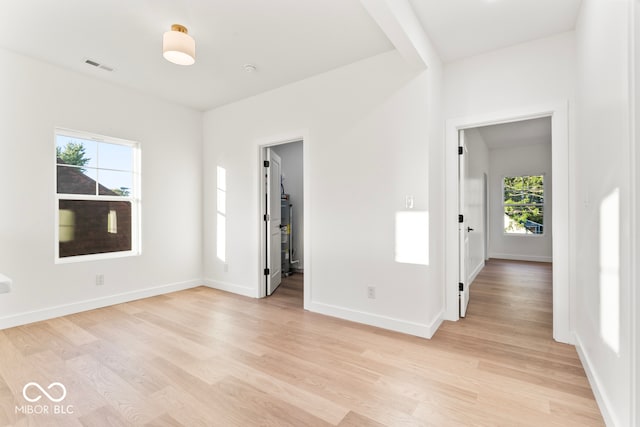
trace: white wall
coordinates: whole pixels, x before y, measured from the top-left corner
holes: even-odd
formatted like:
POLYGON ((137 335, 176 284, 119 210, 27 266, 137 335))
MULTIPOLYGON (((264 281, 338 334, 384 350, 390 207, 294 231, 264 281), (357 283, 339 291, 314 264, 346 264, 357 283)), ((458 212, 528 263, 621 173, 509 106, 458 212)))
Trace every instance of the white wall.
POLYGON ((311 281, 308 309, 419 335, 430 336, 439 324, 443 308, 441 212, 442 201, 441 180, 433 179, 442 175, 441 154, 442 129, 437 120, 439 112, 440 65, 436 58, 427 72, 411 70, 396 51, 391 51, 206 113, 204 121, 205 201, 205 275, 210 285, 257 297, 262 281, 259 256, 259 145, 298 131, 305 134, 304 149, 310 160, 307 196, 311 205, 305 235, 312 250, 306 252, 305 278, 311 281), (430 265, 401 264, 394 261, 395 214, 404 210, 405 195, 414 195, 416 211, 430 212, 430 265), (215 257, 215 175, 211 173, 219 165, 227 169, 227 251, 228 273, 215 257), (367 285, 377 286, 377 299, 367 299, 367 285))
POLYGON ((281 158, 281 167, 285 192, 290 195, 289 203, 293 205, 293 225, 292 229, 293 237, 293 259, 300 262, 296 264, 293 264, 291 268, 297 270, 303 270, 304 262, 304 228, 303 203, 304 197, 303 174, 303 141, 290 143, 276 146, 272 148, 281 158))
POLYGON ((477 129, 467 129, 465 133, 465 140, 468 152, 467 157, 468 172, 465 188, 465 201, 466 209, 465 213, 467 225, 473 229, 469 234, 469 275, 473 280, 484 266, 486 257, 485 250, 485 239, 488 239, 488 230, 485 230, 485 218, 484 175, 489 176, 489 151, 483 137, 477 129))
POLYGON ((512 109, 553 102, 565 102, 574 98, 575 58, 575 37, 573 31, 526 43, 449 63, 445 67, 445 118, 453 118, 505 111, 512 109))
MULTIPOLYGON (((633 39, 634 51, 632 69, 632 80, 635 90, 633 106, 634 112, 634 117, 632 125, 633 135, 632 146, 632 150, 635 149, 635 160, 633 171, 635 174, 635 186, 631 194, 636 194, 634 214, 635 219, 634 223, 635 239, 634 249, 635 255, 635 268, 632 278, 632 283, 640 283, 640 225, 638 219, 640 208, 640 197, 637 195, 640 190, 640 73, 640 0, 636 0, 632 5, 632 11, 634 18, 632 22, 633 28, 633 39)), ((634 420, 636 425, 640 424, 640 341, 637 336, 640 335, 640 313, 638 313, 638 307, 640 307, 640 287, 636 285, 632 290, 635 294, 635 301, 633 306, 632 313, 635 318, 634 329, 631 335, 634 342, 634 352, 631 360, 635 359, 635 381, 633 389, 635 396, 635 404, 633 405, 635 409, 634 420)))
POLYGON ((490 163, 490 227, 489 254, 491 258, 510 259, 529 261, 548 262, 552 261, 552 190, 552 168, 551 143, 493 149, 489 151, 490 163), (544 174, 544 187, 546 204, 544 208, 544 234, 539 236, 512 234, 504 235, 504 212, 502 202, 502 181, 505 176, 537 175, 544 174))
POLYGON ((631 335, 631 312, 637 310, 631 299, 631 287, 638 285, 631 280, 632 268, 630 226, 639 219, 632 205, 631 179, 632 175, 632 142, 630 137, 631 119, 630 53, 633 36, 630 30, 630 0, 620 1, 584 0, 576 27, 578 70, 577 74, 576 145, 576 227, 579 231, 576 236, 577 284, 577 308, 575 328, 579 350, 608 425, 617 426, 638 425, 631 419, 632 343, 638 339, 631 335), (619 204, 610 196, 619 191, 619 204))
POLYGON ((173 105, 88 77, 5 51, 0 49, 0 187, 0 271, 14 280, 13 293, 0 295, 0 328, 193 285, 201 276, 201 113, 173 105), (56 126, 96 133, 140 142, 142 153, 142 256, 58 265, 54 264, 54 219, 56 215, 54 169, 54 130, 56 126), (95 274, 104 274, 105 284, 99 288, 95 284, 95 274))

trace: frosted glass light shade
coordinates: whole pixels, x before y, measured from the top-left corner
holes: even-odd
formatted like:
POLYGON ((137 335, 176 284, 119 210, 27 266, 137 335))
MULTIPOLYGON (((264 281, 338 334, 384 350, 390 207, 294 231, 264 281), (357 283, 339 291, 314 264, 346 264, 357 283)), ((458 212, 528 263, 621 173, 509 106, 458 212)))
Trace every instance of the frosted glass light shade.
POLYGON ((195 61, 195 41, 192 37, 188 35, 187 29, 183 26, 175 23, 172 27, 171 31, 165 32, 163 36, 163 57, 173 63, 180 65, 192 65, 195 61))

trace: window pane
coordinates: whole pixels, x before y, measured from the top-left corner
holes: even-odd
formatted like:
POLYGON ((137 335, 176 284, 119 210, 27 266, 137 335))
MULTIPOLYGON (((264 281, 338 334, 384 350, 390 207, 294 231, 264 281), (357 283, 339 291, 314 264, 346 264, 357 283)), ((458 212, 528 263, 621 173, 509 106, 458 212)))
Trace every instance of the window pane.
POLYGON ((543 234, 544 228, 544 217, 543 212, 544 210, 542 206, 524 206, 513 205, 504 207, 504 232, 507 234, 531 234, 538 235, 543 234))
POLYGON ((69 166, 58 165, 57 168, 57 194, 73 194, 96 195, 96 189, 97 171, 92 168, 84 168, 69 166))
POLYGON ((124 196, 130 196, 133 186, 133 172, 124 172, 105 170, 100 169, 98 172, 99 186, 99 195, 124 196))
POLYGON ((97 167, 97 142, 89 140, 74 138, 63 135, 56 135, 56 156, 58 164, 66 164, 78 166, 97 167))
POLYGON ((125 251, 129 251, 132 247, 131 234, 131 203, 127 201, 95 201, 73 200, 59 200, 60 227, 59 254, 61 258, 73 256, 125 251), (117 225, 113 222, 117 217, 117 225))
POLYGON ((113 169, 125 171, 133 171, 133 148, 129 146, 116 144, 104 143, 100 143, 98 147, 98 152, 99 156, 98 161, 98 167, 101 169, 113 169))
POLYGON ((543 175, 538 175, 536 176, 505 177, 503 182, 504 194, 504 204, 540 204, 544 203, 544 194, 543 175))

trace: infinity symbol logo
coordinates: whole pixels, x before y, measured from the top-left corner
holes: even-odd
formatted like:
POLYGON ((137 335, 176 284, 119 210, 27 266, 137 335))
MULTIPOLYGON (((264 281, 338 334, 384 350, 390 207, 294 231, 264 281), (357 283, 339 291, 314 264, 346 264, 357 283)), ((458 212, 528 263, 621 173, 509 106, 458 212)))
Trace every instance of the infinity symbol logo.
POLYGON ((51 390, 52 388, 57 387, 61 389, 62 393, 61 397, 57 398, 54 397, 45 390, 42 386, 35 382, 30 382, 24 386, 23 391, 23 397, 28 401, 33 403, 39 401, 42 397, 42 395, 46 396, 49 400, 56 403, 61 401, 65 399, 67 392, 66 387, 62 384, 58 382, 51 383, 47 388, 47 390, 51 390), (29 397, 27 394, 27 390, 34 387, 39 390, 41 394, 33 398, 29 397))

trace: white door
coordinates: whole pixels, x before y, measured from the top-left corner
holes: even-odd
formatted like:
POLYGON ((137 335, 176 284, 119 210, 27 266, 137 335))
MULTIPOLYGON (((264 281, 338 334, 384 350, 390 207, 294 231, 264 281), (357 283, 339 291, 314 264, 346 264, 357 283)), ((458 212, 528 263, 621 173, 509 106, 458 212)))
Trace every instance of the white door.
POLYGON ((469 271, 469 230, 467 226, 467 222, 465 204, 465 194, 468 162, 466 161, 467 151, 464 135, 464 130, 459 130, 459 163, 458 167, 459 171, 458 203, 459 221, 459 285, 460 317, 465 317, 470 296, 468 279, 469 271))
POLYGON ((266 150, 266 159, 268 166, 265 166, 267 211, 266 215, 267 251, 267 270, 265 274, 267 278, 267 295, 271 295, 281 283, 281 192, 280 188, 281 170, 281 158, 268 147, 266 150))

